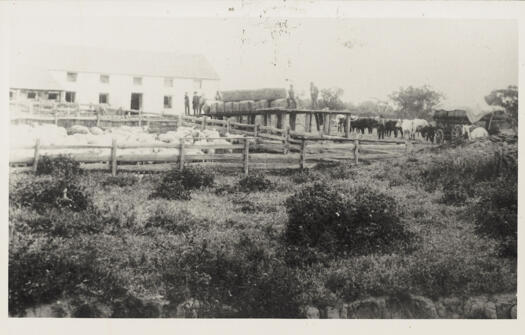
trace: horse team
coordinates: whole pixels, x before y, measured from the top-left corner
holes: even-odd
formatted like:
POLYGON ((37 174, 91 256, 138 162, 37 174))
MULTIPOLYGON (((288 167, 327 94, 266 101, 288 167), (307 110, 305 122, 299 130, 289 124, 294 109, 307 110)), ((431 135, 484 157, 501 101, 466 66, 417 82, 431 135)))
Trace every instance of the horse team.
MULTIPOLYGON (((391 137, 393 134, 396 138, 400 135, 402 138, 415 139, 418 135, 430 142, 434 142, 436 128, 423 119, 404 120, 400 119, 387 119, 364 117, 366 118, 358 118, 354 120, 351 120, 351 131, 363 134, 367 133, 372 134, 375 128, 379 139, 382 139, 386 136, 391 137)), ((338 117, 338 132, 346 132, 346 127, 345 116, 338 117)))

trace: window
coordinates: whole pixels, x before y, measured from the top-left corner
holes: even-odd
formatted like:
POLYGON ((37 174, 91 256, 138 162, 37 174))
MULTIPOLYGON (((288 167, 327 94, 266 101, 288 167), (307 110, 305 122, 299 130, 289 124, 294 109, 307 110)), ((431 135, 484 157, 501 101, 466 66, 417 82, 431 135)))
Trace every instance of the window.
POLYGON ((58 93, 54 92, 50 93, 48 93, 48 100, 57 100, 58 98, 58 93))
POLYGON ((164 78, 164 87, 173 87, 173 78, 164 78))
POLYGON ((68 72, 67 75, 67 81, 72 82, 76 82, 77 80, 77 73, 72 72, 68 72))
POLYGON ((172 96, 164 96, 164 108, 167 109, 171 109, 172 107, 172 96))
POLYGON ((142 85, 142 77, 133 77, 133 84, 136 85, 142 85))
POLYGON ((27 98, 30 99, 35 99, 36 97, 36 93, 34 92, 28 92, 27 94, 27 98))
POLYGON ((14 92, 12 90, 11 92, 10 90, 9 95, 10 100, 12 100, 14 96, 14 92))
POLYGON ((99 104, 108 104, 109 102, 109 94, 107 93, 100 93, 99 96, 99 104))
POLYGON ((100 76, 100 82, 103 83, 109 83, 109 75, 105 75, 103 74, 101 75, 100 76))
POLYGON ((66 92, 65 95, 65 101, 70 103, 74 103, 75 102, 75 98, 76 96, 75 92, 66 92))
POLYGON ((202 89, 202 80, 198 79, 194 79, 194 84, 195 88, 202 89))

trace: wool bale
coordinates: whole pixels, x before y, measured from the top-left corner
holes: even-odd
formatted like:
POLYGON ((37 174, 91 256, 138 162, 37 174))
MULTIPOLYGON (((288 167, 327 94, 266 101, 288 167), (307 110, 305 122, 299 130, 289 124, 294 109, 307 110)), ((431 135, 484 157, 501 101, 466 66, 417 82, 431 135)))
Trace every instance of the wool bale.
POLYGON ((255 105, 254 101, 250 100, 247 100, 239 102, 239 106, 240 112, 251 112, 255 110, 254 105, 255 105))
POLYGON ((259 100, 255 102, 255 107, 256 109, 260 109, 269 108, 270 104, 268 100, 262 99, 264 100, 259 100))
POLYGON ((264 89, 244 90, 238 90, 222 91, 221 93, 223 100, 228 102, 248 100, 274 100, 279 99, 286 98, 287 94, 286 90, 282 88, 262 88, 264 89))
POLYGON ((238 102, 233 102, 232 105, 232 112, 238 112, 236 113, 240 112, 240 103, 238 102))
POLYGON ((224 112, 227 113, 231 113, 233 110, 233 103, 231 102, 225 102, 224 105, 224 112))
POLYGON ((270 105, 273 108, 287 108, 288 105, 287 100, 288 99, 276 99, 278 100, 273 100, 270 105))
POLYGON ((214 103, 210 105, 210 114, 217 114, 217 104, 219 103, 214 103))
POLYGON ((216 105, 216 112, 217 114, 221 114, 224 113, 225 109, 224 108, 224 102, 217 102, 216 105))

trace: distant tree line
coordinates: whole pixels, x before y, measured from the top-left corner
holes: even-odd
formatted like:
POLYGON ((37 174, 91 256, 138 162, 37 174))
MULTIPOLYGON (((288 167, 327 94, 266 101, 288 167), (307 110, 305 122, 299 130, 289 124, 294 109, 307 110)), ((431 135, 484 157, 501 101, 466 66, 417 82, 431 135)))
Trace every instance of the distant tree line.
MULTIPOLYGON (((377 99, 365 101, 357 105, 349 101, 344 102, 342 98, 344 94, 344 90, 338 87, 326 88, 320 90, 319 108, 333 110, 346 110, 353 111, 357 114, 363 116, 373 116, 382 115, 387 118, 397 118, 410 119, 417 118, 431 120, 434 108, 439 105, 445 95, 426 85, 419 87, 409 86, 405 88, 402 87, 398 90, 390 94, 388 102, 377 99)), ((514 126, 517 127, 518 113, 518 87, 511 85, 504 89, 495 89, 484 97, 487 104, 494 106, 502 106, 512 121, 514 126)), ((307 100, 302 103, 309 107, 309 101, 307 100)))

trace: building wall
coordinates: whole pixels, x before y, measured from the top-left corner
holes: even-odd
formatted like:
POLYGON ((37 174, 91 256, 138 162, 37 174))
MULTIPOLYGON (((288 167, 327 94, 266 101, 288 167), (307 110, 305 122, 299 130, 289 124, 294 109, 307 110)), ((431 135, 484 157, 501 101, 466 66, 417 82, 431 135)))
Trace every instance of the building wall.
POLYGON ((54 79, 63 87, 64 91, 69 91, 76 92, 76 102, 82 104, 99 104, 99 93, 107 93, 109 96, 109 105, 116 108, 130 109, 131 105, 131 93, 142 93, 142 108, 145 113, 158 113, 175 114, 184 113, 184 93, 188 92, 190 99, 194 91, 204 94, 206 98, 212 99, 219 88, 219 81, 215 80, 202 80, 202 88, 200 88, 199 82, 192 79, 187 79, 173 78, 173 87, 165 87, 164 82, 164 77, 142 76, 142 85, 135 85, 133 82, 134 75, 109 74, 109 83, 102 83, 100 80, 101 73, 77 73, 77 77, 76 82, 71 82, 67 80, 67 71, 60 71, 54 70, 50 72, 54 79), (164 109, 164 95, 172 96, 172 109, 164 109))

